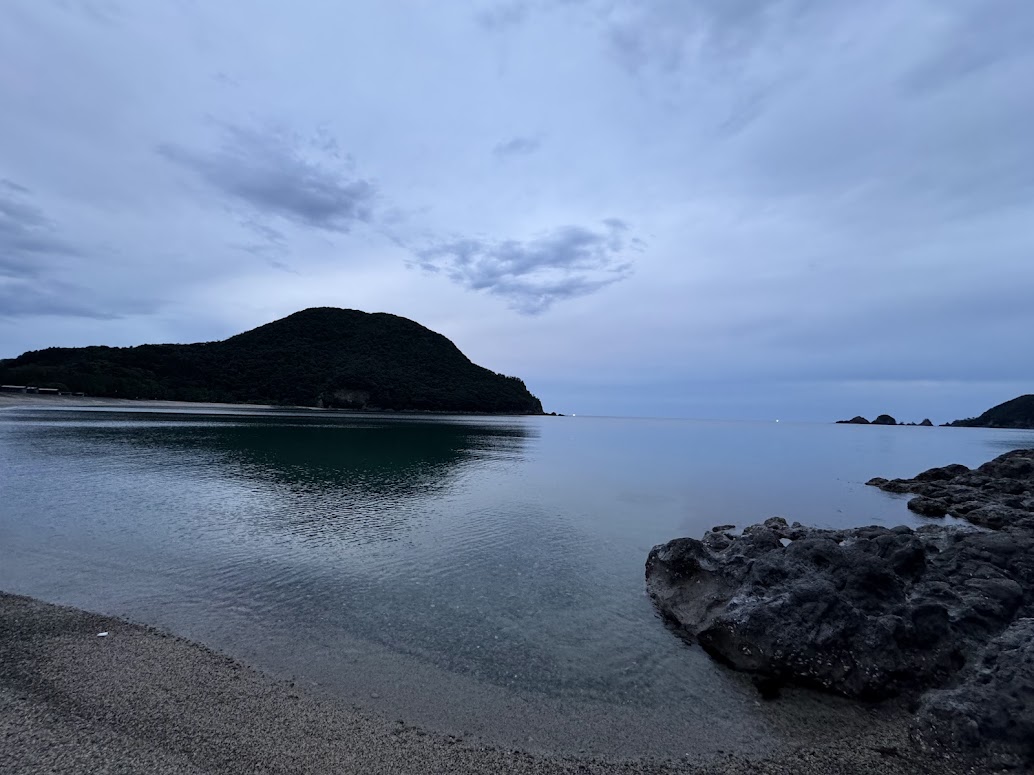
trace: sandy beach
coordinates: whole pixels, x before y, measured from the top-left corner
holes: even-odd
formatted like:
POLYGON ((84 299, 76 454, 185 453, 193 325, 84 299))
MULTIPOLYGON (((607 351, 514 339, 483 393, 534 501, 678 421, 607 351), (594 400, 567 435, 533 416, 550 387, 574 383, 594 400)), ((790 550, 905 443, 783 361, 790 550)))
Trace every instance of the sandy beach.
POLYGON ((11 595, 0 595, 0 771, 15 773, 242 773, 563 773, 804 773, 973 773, 987 771, 949 759, 925 757, 911 750, 904 729, 855 730, 824 747, 803 749, 765 761, 729 757, 703 763, 552 758, 470 744, 462 739, 439 736, 311 695, 290 683, 275 679, 203 647, 168 634, 120 620, 11 595))
MULTIPOLYGON (((258 410, 274 408, 267 405, 144 400, 83 396, 68 396, 29 394, 0 392, 0 410, 20 407, 31 408, 60 408, 65 409, 88 408, 137 409, 145 410, 150 409, 172 410, 179 409, 227 409, 258 410)), ((291 407, 299 409, 310 409, 306 407, 291 407)))

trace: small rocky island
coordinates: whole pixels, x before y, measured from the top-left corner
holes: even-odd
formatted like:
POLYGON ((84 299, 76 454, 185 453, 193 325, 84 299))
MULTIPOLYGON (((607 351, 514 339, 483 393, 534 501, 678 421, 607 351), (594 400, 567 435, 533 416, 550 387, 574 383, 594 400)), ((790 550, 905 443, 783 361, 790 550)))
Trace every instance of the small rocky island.
MULTIPOLYGON (((943 424, 948 427, 972 427, 1018 429, 1034 429, 1034 394, 1028 394, 1006 401, 991 408, 976 417, 957 420, 943 424)), ((847 420, 837 420, 835 424, 862 425, 904 425, 929 427, 934 425, 928 418, 918 423, 911 422, 907 423, 898 422, 892 415, 882 414, 870 422, 866 417, 859 415, 847 420)))
POLYGON ((949 515, 965 520, 964 524, 858 528, 839 530, 816 529, 775 517, 735 534, 729 526, 718 526, 700 540, 685 537, 653 548, 646 563, 646 586, 657 608, 681 634, 730 667, 753 673, 763 694, 775 694, 783 682, 804 685, 869 702, 901 697, 915 704, 912 737, 919 748, 960 751, 1001 767, 1034 767, 1034 449, 1012 451, 972 470, 961 464, 932 469, 910 479, 874 479, 867 483, 889 492, 916 494, 911 510, 934 517, 949 515))
POLYGON ((927 418, 919 423, 899 423, 893 416, 886 414, 881 414, 871 421, 862 416, 856 416, 848 420, 838 420, 835 424, 874 425, 887 425, 891 426, 902 425, 929 427, 933 426, 932 421, 927 418))

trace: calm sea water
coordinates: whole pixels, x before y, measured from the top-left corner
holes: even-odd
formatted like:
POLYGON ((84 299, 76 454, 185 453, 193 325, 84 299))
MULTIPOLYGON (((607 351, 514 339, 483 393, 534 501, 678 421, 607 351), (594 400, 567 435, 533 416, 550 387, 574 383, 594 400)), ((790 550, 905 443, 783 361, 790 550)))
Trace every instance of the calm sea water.
POLYGON ((751 686, 666 630, 644 593, 643 564, 651 546, 677 536, 698 536, 717 523, 749 524, 777 514, 815 525, 919 524, 901 499, 862 485, 870 476, 908 476, 935 465, 982 462, 1009 449, 1034 445, 1034 432, 595 418, 506 418, 361 416, 290 411, 140 412, 19 408, 0 412, 0 589, 123 616, 185 635, 372 712, 505 745, 570 752, 679 755, 689 746, 698 751, 766 749, 803 724, 820 728, 861 710, 803 692, 780 703, 759 703, 751 686))

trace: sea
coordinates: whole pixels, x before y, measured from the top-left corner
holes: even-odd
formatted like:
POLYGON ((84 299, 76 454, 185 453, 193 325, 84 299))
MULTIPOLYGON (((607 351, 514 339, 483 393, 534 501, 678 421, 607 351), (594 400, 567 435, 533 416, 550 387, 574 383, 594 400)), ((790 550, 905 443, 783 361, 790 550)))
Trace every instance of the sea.
POLYGON ((906 499, 864 485, 871 476, 906 477, 949 462, 976 465, 1011 449, 1034 446, 1034 431, 595 417, 507 417, 356 414, 294 410, 52 408, 28 406, 0 411, 0 590, 130 619, 189 638, 363 713, 486 744, 561 755, 651 757, 767 752, 793 737, 827 734, 831 724, 863 722, 868 709, 801 690, 765 703, 746 677, 728 670, 668 628, 644 592, 644 563, 652 546, 680 536, 698 537, 717 524, 749 525, 775 515, 821 527, 924 524, 906 508, 906 499))

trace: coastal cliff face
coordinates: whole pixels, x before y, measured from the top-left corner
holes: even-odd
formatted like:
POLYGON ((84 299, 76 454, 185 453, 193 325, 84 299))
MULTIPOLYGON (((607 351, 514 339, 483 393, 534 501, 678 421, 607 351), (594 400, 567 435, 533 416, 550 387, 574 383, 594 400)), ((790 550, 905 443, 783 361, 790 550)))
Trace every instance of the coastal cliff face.
POLYGON ((646 563, 647 590, 661 613, 684 635, 733 668, 751 672, 768 683, 793 682, 868 701, 927 691, 915 720, 915 738, 921 746, 953 745, 1009 766, 1034 766, 1034 587, 1034 449, 1009 452, 973 470, 957 465, 932 469, 911 480, 873 480, 869 483, 889 491, 918 493, 920 501, 936 501, 937 508, 913 508, 922 514, 961 516, 972 526, 872 527, 824 531, 775 517, 736 534, 720 526, 701 539, 681 538, 653 548, 646 563))
POLYGON ((542 414, 542 405, 520 379, 493 372, 471 362, 449 339, 412 321, 389 314, 314 307, 222 341, 183 345, 146 345, 128 348, 55 348, 27 353, 0 363, 0 383, 48 387, 95 396, 190 401, 208 401, 386 410, 446 411, 521 414, 542 414))

